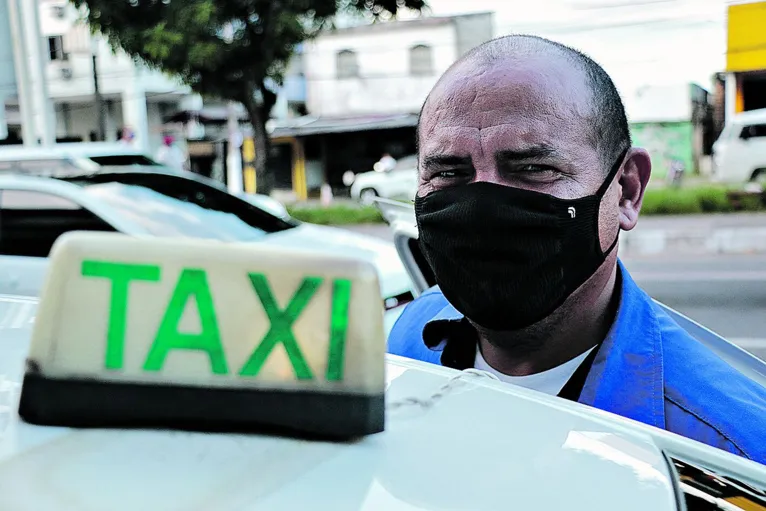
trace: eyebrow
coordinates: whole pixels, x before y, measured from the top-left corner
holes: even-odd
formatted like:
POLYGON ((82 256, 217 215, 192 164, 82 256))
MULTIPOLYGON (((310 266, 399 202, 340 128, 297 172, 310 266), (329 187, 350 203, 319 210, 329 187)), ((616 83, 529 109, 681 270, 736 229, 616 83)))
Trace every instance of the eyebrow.
POLYGON ((520 150, 503 150, 495 152, 495 159, 498 164, 503 163, 507 163, 544 158, 549 157, 554 157, 558 155, 558 151, 553 147, 546 145, 539 145, 520 150))
POLYGON ((465 156, 437 155, 435 156, 426 156, 423 160, 423 167, 444 166, 444 167, 453 166, 471 165, 472 161, 471 156, 465 156))

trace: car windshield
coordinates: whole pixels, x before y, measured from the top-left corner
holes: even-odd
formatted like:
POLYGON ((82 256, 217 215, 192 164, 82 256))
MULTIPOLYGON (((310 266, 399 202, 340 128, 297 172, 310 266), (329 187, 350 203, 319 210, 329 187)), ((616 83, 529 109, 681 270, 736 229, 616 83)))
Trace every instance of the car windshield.
POLYGON ((143 229, 152 236, 165 237, 200 238, 234 242, 247 242, 256 241, 265 236, 266 232, 247 224, 235 215, 203 208, 197 205, 172 198, 142 186, 112 183, 86 185, 83 187, 88 194, 107 204, 116 211, 119 216, 143 229))

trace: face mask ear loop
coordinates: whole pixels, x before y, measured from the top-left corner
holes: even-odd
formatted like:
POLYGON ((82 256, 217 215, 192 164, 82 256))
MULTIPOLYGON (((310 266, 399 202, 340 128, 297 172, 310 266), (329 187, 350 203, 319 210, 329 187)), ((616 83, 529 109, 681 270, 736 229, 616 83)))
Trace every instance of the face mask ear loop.
POLYGON ((604 181, 596 193, 599 199, 603 199, 604 196, 608 190, 622 166, 624 163, 625 158, 629 149, 624 149, 620 154, 615 163, 606 177, 604 181))
MULTIPOLYGON (((600 216, 600 203, 624 163, 624 161, 629 149, 623 150, 596 194, 599 200, 597 220, 597 223, 600 216)), ((601 250, 603 257, 607 257, 618 244, 620 230, 619 225, 613 242, 606 251, 601 250)), ((600 241, 599 243, 599 250, 600 248, 600 241)))

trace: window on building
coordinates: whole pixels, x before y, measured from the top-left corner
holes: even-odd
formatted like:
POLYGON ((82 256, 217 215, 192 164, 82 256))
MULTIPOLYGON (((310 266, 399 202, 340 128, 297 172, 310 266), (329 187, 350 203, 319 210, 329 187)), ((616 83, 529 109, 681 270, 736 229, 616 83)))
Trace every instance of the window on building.
POLYGON ((343 50, 337 53, 336 59, 337 77, 340 78, 351 78, 359 76, 359 70, 356 52, 349 50, 343 50))
POLYGON ((51 61, 64 61, 68 60, 68 54, 64 51, 63 38, 61 35, 54 36, 48 37, 49 56, 51 61))
POLYGON ((422 45, 418 45, 410 48, 410 74, 417 76, 427 76, 433 74, 433 62, 432 49, 430 46, 422 45))
POLYGON ((755 125, 745 126, 742 131, 740 137, 744 139, 747 138, 757 138, 766 137, 766 124, 755 125))

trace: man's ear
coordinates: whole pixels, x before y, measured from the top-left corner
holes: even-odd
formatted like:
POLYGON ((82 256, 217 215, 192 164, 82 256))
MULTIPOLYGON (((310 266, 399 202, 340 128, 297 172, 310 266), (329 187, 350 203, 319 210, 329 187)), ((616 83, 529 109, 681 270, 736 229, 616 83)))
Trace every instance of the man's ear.
POLYGON ((619 182, 621 190, 621 195, 619 204, 620 212, 620 228, 625 231, 633 229, 637 222, 643 199, 651 174, 651 160, 647 151, 640 148, 631 148, 627 154, 619 182))

